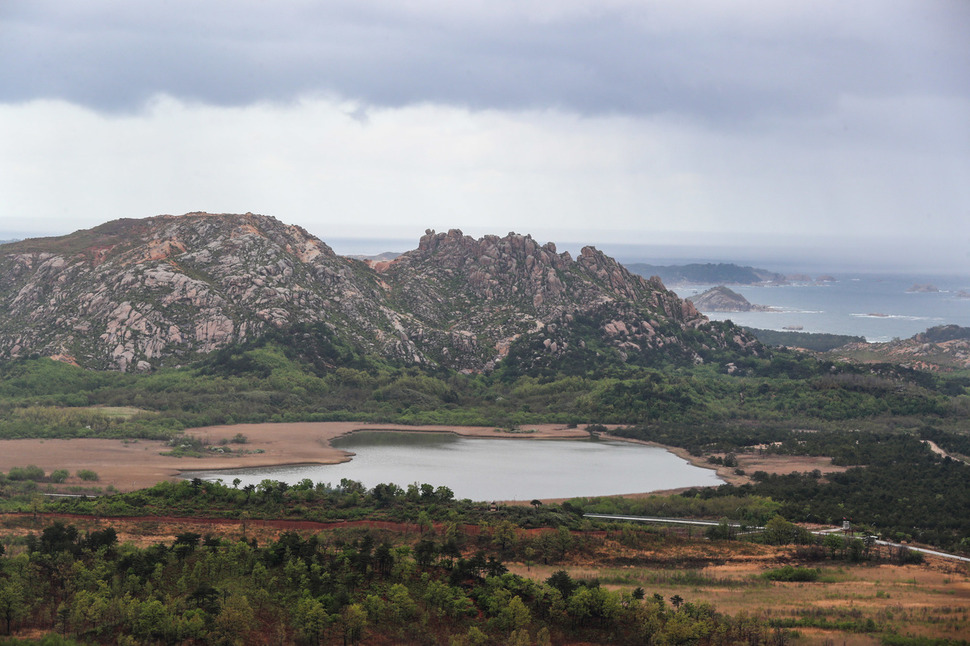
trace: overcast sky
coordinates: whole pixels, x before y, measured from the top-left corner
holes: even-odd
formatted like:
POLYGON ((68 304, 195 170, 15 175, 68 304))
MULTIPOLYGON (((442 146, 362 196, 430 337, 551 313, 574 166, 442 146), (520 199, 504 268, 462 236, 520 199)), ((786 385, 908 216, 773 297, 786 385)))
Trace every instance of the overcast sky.
POLYGON ((470 234, 529 232, 541 242, 646 245, 677 250, 677 255, 729 260, 753 247, 841 262, 970 273, 970 0, 655 1, 593 0, 402 0, 264 1, 0 0, 0 238, 65 233, 116 218, 196 211, 262 213, 302 226, 326 241, 354 238, 407 239, 412 248, 425 229, 459 228, 470 234))

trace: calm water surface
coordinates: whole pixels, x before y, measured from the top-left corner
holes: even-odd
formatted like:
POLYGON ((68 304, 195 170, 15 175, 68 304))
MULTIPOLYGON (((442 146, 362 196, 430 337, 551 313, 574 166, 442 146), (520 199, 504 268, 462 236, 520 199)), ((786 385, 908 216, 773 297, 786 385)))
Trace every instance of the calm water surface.
POLYGON ((696 467, 662 448, 608 440, 558 440, 467 438, 446 433, 358 432, 334 441, 333 445, 356 454, 350 462, 336 465, 290 466, 187 473, 182 475, 229 482, 238 477, 244 486, 269 479, 295 483, 305 479, 336 484, 343 478, 361 481, 368 489, 380 483, 394 482, 403 488, 414 482, 450 487, 457 497, 475 500, 523 500, 632 493, 681 487, 717 485, 723 483, 712 470, 696 467))

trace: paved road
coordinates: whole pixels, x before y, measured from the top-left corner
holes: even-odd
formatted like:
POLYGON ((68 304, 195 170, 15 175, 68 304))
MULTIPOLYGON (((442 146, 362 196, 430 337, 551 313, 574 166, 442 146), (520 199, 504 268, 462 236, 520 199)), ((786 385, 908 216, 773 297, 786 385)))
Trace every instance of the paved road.
POLYGON ((931 555, 953 560, 970 563, 970 558, 965 557, 919 547, 915 547, 911 545, 906 545, 880 540, 874 541, 877 545, 893 547, 901 547, 909 550, 931 555))
MULTIPOLYGON (((614 515, 586 513, 584 517, 608 520, 616 520, 636 522, 650 522, 666 524, 679 524, 697 526, 719 526, 723 523, 719 521, 713 521, 675 518, 636 516, 614 515)), ((747 530, 763 530, 763 527, 742 525, 741 523, 727 521, 728 526, 736 528, 740 528, 744 527, 747 530)))
MULTIPOLYGON (((719 526, 721 522, 713 521, 659 517, 617 515, 597 514, 587 513, 584 517, 606 520, 615 520, 635 522, 648 522, 666 524, 677 524, 697 526, 719 526)), ((929 549, 880 540, 876 540, 875 544, 883 546, 901 548, 953 560, 970 563, 970 558, 929 549)), ((763 530, 763 527, 749 526, 743 526, 739 523, 728 521, 728 525, 735 528, 743 527, 747 530, 754 531, 763 530)), ((824 535, 832 533, 841 532, 842 528, 838 527, 812 532, 817 535, 824 535)))

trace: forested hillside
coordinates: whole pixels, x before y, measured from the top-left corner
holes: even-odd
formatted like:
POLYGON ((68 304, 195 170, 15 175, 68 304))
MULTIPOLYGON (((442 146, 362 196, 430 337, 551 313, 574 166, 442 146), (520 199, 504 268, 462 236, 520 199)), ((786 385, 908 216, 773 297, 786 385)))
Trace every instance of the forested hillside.
POLYGON ((826 428, 914 428, 931 421, 947 426, 958 424, 968 416, 967 379, 958 375, 929 374, 886 364, 861 366, 831 363, 777 349, 772 359, 724 355, 718 365, 678 366, 641 366, 607 360, 593 345, 585 357, 538 363, 527 339, 514 343, 504 364, 489 374, 469 374, 397 364, 357 353, 316 327, 297 327, 220 351, 194 366, 139 375, 89 371, 41 358, 0 365, 0 437, 170 437, 172 433, 191 427, 238 422, 356 420, 507 426, 533 422, 655 424, 666 428, 723 426, 744 428, 757 421, 759 427, 808 425, 826 428), (130 415, 115 415, 101 407, 129 407, 130 415))

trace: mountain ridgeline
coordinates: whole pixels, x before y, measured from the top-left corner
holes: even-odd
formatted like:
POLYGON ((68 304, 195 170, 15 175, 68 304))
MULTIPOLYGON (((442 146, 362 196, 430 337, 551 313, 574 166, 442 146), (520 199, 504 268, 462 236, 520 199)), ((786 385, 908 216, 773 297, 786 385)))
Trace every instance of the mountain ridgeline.
POLYGON ((193 213, 184 215, 118 220, 60 237, 24 240, 0 246, 0 359, 47 355, 94 369, 144 371, 167 365, 181 365, 229 345, 251 341, 269 332, 310 325, 325 329, 330 340, 363 355, 376 355, 395 362, 478 372, 491 370, 510 352, 530 364, 619 360, 642 365, 701 362, 760 351, 757 340, 731 324, 713 323, 655 279, 641 278, 590 246, 575 259, 550 244, 540 245, 527 235, 488 236, 475 240, 454 229, 445 233, 425 232, 417 248, 387 262, 367 262, 341 256, 303 229, 266 216, 193 213))

